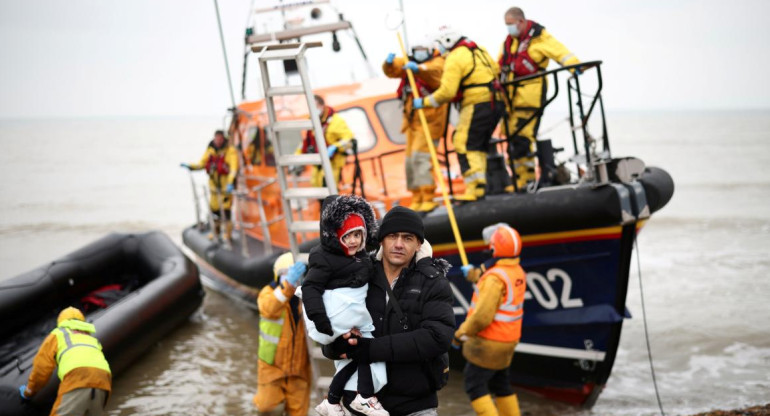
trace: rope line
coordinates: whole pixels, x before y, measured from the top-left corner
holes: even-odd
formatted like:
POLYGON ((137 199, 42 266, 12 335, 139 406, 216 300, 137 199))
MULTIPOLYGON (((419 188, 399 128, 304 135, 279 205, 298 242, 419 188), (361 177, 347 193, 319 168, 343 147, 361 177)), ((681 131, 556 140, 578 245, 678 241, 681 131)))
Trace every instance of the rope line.
POLYGON ((641 271, 639 249, 638 241, 635 234, 634 243, 636 251, 638 278, 640 290, 641 306, 642 308, 645 337, 653 384, 655 391, 657 402, 662 416, 665 416, 665 414, 660 396, 655 374, 648 330, 647 319, 645 305, 641 271))

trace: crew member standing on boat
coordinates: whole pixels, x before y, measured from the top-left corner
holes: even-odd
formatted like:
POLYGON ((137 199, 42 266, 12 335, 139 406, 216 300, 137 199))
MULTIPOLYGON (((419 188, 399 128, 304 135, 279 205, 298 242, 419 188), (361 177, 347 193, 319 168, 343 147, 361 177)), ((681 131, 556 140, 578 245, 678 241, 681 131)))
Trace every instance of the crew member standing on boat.
MULTIPOLYGON (((409 208, 419 212, 430 212, 439 205, 433 201, 436 187, 433 175, 428 144, 419 118, 412 104, 412 93, 407 77, 406 68, 411 69, 415 76, 415 80, 420 96, 427 96, 439 87, 445 59, 431 46, 433 42, 426 40, 412 47, 412 55, 408 62, 392 53, 388 55, 382 67, 385 75, 391 78, 400 78, 401 82, 397 91, 398 96, 403 102, 403 119, 401 131, 406 134, 405 164, 407 188, 412 194, 412 202, 409 208)), ((428 108, 424 110, 432 139, 435 140, 443 136, 446 126, 448 105, 444 104, 436 108, 428 108)))
POLYGON ((467 278, 475 284, 472 300, 466 319, 456 331, 454 345, 462 345, 462 353, 467 362, 464 370, 465 388, 475 412, 479 415, 489 416, 493 415, 520 416, 517 397, 511 387, 508 374, 515 348, 520 338, 526 282, 526 275, 520 265, 521 239, 517 231, 506 224, 500 223, 485 228, 482 233, 493 253, 493 265, 479 278, 481 270, 469 265, 462 267, 467 278), (495 395, 494 401, 491 394, 495 395))
MULTIPOLYGON (((546 70, 551 58, 563 66, 576 64, 580 62, 566 47, 547 32, 544 27, 536 22, 526 19, 523 10, 517 6, 506 10, 504 17, 509 34, 505 39, 498 62, 501 68, 501 77, 503 81, 510 81, 517 77, 522 77, 546 70)), ((508 134, 512 134, 519 128, 523 129, 511 138, 512 148, 510 155, 514 159, 518 190, 524 190, 528 182, 535 181, 535 144, 541 116, 535 114, 545 105, 547 82, 541 77, 525 81, 515 87, 509 86, 506 92, 509 97, 513 97, 512 104, 513 108, 508 108, 508 134)))
MULTIPOLYGON (((325 100, 320 95, 314 95, 315 102, 320 118, 326 142, 327 150, 330 160, 333 174, 338 184, 341 180, 341 173, 347 159, 346 152, 350 147, 354 136, 352 132, 345 121, 332 107, 325 105, 325 100)), ((318 153, 314 131, 310 130, 306 134, 301 146, 296 152, 297 154, 306 153, 318 153)), ((321 166, 314 166, 311 178, 311 186, 318 187, 324 186, 324 174, 321 166)))
POLYGON ((266 414, 271 412, 283 403, 286 414, 290 416, 307 416, 310 402, 310 382, 311 372, 307 346, 305 326, 302 317, 301 301, 294 293, 306 268, 305 264, 300 262, 294 263, 292 253, 288 252, 278 257, 274 264, 274 281, 260 291, 257 302, 260 316, 259 331, 260 331, 258 357, 258 387, 253 402, 260 414, 266 414))
POLYGON ((95 326, 86 322, 83 314, 78 308, 68 307, 61 311, 57 319, 57 326, 44 340, 33 361, 33 367, 27 384, 20 386, 19 391, 23 400, 27 400, 45 387, 55 368, 58 368, 57 374, 60 381, 56 399, 49 415, 87 415, 98 416, 103 414, 111 389, 111 370, 103 354, 101 345, 95 337, 95 326))
POLYGON ((414 108, 435 107, 451 101, 460 103, 460 115, 453 137, 453 144, 458 157, 465 184, 465 194, 454 196, 457 201, 473 201, 485 196, 487 155, 490 138, 504 109, 500 94, 495 88, 499 71, 498 65, 486 51, 458 32, 444 27, 437 36, 436 43, 442 55, 446 54, 446 59, 439 89, 426 97, 414 99, 414 108))
POLYGON ((222 130, 216 130, 213 140, 209 144, 200 161, 196 164, 190 164, 182 163, 181 166, 191 170, 205 169, 209 176, 209 188, 210 192, 209 203, 210 209, 216 219, 215 228, 209 235, 209 239, 214 239, 224 221, 226 239, 230 241, 232 230, 231 214, 232 200, 232 193, 234 189, 235 179, 238 172, 238 157, 236 149, 228 143, 222 130), (224 214, 224 218, 220 218, 220 207, 224 214))

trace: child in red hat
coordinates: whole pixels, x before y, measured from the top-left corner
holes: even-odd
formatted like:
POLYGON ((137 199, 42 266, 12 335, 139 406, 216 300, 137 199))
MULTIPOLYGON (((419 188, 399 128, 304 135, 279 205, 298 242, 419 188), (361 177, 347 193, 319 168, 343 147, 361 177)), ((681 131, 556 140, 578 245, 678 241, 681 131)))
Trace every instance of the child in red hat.
MULTIPOLYGON (((308 272, 297 292, 303 303, 303 310, 309 337, 324 345, 332 342, 338 337, 355 329, 361 332, 362 337, 371 338, 374 325, 366 307, 366 297, 369 281, 374 269, 366 247, 377 247, 376 232, 377 225, 372 207, 363 199, 354 195, 333 195, 324 200, 320 223, 321 243, 310 251, 308 272)), ((385 363, 367 363, 347 360, 335 360, 337 371, 331 383, 327 398, 314 409, 323 416, 341 416, 345 414, 341 404, 341 398, 344 390, 357 390, 358 394, 350 405, 353 410, 366 415, 389 416, 374 395, 386 382, 385 363)))

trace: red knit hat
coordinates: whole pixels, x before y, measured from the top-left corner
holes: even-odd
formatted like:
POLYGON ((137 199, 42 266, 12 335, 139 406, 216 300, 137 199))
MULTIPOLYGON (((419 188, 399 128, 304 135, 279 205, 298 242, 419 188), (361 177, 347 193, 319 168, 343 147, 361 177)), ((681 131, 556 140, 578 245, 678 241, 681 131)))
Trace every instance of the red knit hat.
POLYGON ((342 240, 345 235, 357 230, 361 230, 363 234, 362 238, 361 247, 363 248, 365 244, 367 236, 367 232, 365 222, 362 216, 356 213, 350 213, 343 222, 342 226, 336 231, 339 242, 348 255, 352 255, 356 253, 349 253, 346 246, 342 240))

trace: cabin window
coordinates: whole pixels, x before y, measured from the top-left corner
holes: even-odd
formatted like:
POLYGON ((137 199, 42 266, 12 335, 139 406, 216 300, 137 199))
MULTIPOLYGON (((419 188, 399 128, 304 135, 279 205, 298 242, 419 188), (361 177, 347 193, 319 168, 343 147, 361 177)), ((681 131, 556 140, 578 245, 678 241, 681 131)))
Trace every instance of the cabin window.
POLYGON ((366 113, 363 108, 357 107, 347 108, 349 109, 340 110, 338 113, 345 121, 357 140, 359 153, 365 152, 373 148, 376 143, 376 137, 373 130, 366 113))
POLYGON ((402 104, 400 100, 396 98, 378 102, 375 106, 375 111, 390 141, 396 144, 406 144, 406 137, 401 131, 402 120, 403 116, 402 104))
MULTIPOLYGON (((297 131, 283 131, 279 133, 282 136, 278 140, 281 146, 281 154, 284 155, 293 154, 301 144, 304 133, 297 131)), ((265 162, 267 166, 275 166, 275 157, 272 144, 269 140, 265 140, 265 162)))

